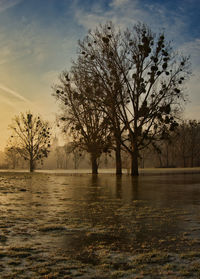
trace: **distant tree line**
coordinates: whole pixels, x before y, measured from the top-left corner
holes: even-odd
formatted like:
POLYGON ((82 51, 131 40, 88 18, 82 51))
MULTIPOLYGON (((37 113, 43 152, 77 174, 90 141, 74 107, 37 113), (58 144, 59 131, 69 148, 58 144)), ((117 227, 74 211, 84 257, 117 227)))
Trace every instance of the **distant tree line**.
MULTIPOLYGON (((200 122, 193 120, 185 120, 179 122, 178 128, 174 131, 169 132, 168 137, 161 141, 156 145, 150 145, 144 149, 140 154, 139 161, 139 165, 141 168, 148 167, 168 168, 181 167, 195 167, 200 166, 200 122)), ((66 169, 71 168, 77 169, 80 165, 84 166, 88 166, 88 161, 87 152, 83 152, 77 148, 73 149, 73 142, 72 142, 62 147, 55 147, 56 168, 62 168, 66 169)), ((115 155, 115 151, 111 150, 110 152, 104 152, 98 161, 98 165, 99 165, 103 168, 112 168, 115 164, 114 159, 115 155)), ((129 153, 122 149, 122 169, 129 169, 131 160, 129 153)))
POLYGON ((159 162, 159 167, 189 167, 200 166, 200 122, 195 120, 185 120, 180 123, 177 130, 169 134, 168 138, 160 142, 159 146, 156 150, 157 155, 159 162))
MULTIPOLYGON (((139 161, 139 165, 141 168, 152 167, 163 168, 186 167, 195 167, 200 166, 200 122, 193 120, 185 120, 179 123, 179 127, 174 131, 169 133, 168 138, 159 142, 156 147, 151 144, 140 153, 139 161)), ((87 152, 84 152, 78 148, 74 148, 74 143, 72 142, 67 143, 63 146, 59 146, 56 138, 53 138, 48 157, 42 165, 40 160, 36 167, 44 169, 68 169, 89 168, 89 161, 90 157, 88 157, 87 152)), ((21 169, 28 168, 29 162, 21 157, 14 145, 13 147, 6 147, 4 153, 1 153, 1 157, 5 159, 0 161, 0 168, 21 169)), ((113 168, 115 165, 115 151, 111 150, 110 152, 103 153, 96 163, 102 168, 113 168)), ((130 165, 130 155, 126 151, 122 150, 122 168, 129 173, 130 165)))

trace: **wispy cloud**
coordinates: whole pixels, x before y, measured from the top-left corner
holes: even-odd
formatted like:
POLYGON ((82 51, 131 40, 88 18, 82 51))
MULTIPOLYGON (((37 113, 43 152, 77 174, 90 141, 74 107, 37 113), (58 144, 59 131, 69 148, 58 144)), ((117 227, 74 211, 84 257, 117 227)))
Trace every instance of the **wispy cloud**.
POLYGON ((30 101, 22 96, 21 94, 5 86, 1 84, 0 85, 0 89, 8 93, 22 101, 26 102, 26 103, 30 104, 30 101))
POLYGON ((104 23, 105 21, 110 20, 122 29, 128 26, 130 27, 138 21, 144 22, 151 26, 152 29, 156 32, 160 32, 165 30, 168 38, 175 41, 177 45, 181 45, 185 40, 185 37, 189 34, 186 34, 186 27, 189 20, 191 20, 187 17, 186 8, 184 6, 184 13, 180 13, 180 9, 170 9, 166 5, 157 3, 153 3, 153 1, 148 2, 135 0, 113 0, 109 1, 108 8, 109 9, 105 9, 103 5, 96 10, 92 5, 89 9, 82 7, 81 9, 78 4, 78 2, 74 8, 75 12, 75 17, 78 23, 86 29, 93 28, 100 23, 104 23))
POLYGON ((15 109, 15 104, 12 102, 7 98, 3 96, 0 96, 0 99, 2 103, 11 107, 14 109, 15 109))
POLYGON ((184 52, 182 53, 185 54, 190 54, 192 62, 192 65, 194 69, 199 69, 200 72, 200 41, 200 37, 193 40, 185 43, 181 46, 180 51, 184 52))
MULTIPOLYGON (((115 7, 116 8, 121 7, 129 3, 131 1, 129 0, 115 0, 111 1, 110 5, 111 7, 115 7)), ((133 1, 132 2, 132 3, 135 2, 135 3, 139 1, 135 0, 133 1)))
POLYGON ((0 0, 0 13, 8 9, 13 7, 23 1, 21 0, 0 0))

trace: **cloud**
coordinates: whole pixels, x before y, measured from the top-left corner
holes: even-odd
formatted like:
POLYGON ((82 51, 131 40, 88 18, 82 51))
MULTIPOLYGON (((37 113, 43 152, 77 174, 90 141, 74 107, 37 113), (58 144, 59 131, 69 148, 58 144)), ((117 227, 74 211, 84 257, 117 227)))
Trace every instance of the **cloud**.
POLYGON ((90 13, 88 13, 82 10, 78 10, 75 12, 75 16, 79 24, 83 26, 86 30, 89 29, 91 29, 98 24, 107 20, 107 18, 106 16, 90 13))
POLYGON ((53 71, 49 71, 43 74, 42 79, 43 80, 45 84, 50 85, 48 84, 53 84, 59 81, 58 80, 58 79, 60 72, 55 70, 51 70, 53 71))
POLYGON ((0 29, 0 39, 1 43, 0 50, 0 64, 11 63, 15 62, 18 59, 22 60, 21 59, 31 54, 33 45, 34 45, 35 39, 33 35, 33 29, 32 24, 29 24, 25 26, 15 26, 15 29, 6 26, 6 23, 5 26, 0 29))
POLYGON ((33 64, 42 66, 41 65, 46 63, 49 58, 49 53, 54 59, 54 56, 48 52, 55 52, 55 45, 58 46, 56 35, 54 31, 49 28, 45 29, 41 24, 40 26, 39 20, 30 19, 26 23, 24 17, 21 17, 17 23, 13 22, 15 25, 14 27, 5 20, 5 26, 0 25, 0 39, 1 43, 0 50, 0 65, 5 64, 15 64, 19 62, 20 65, 24 64, 33 66, 33 64))
POLYGON ((199 93, 200 75, 200 54, 199 56, 200 50, 200 38, 197 38, 193 40, 185 43, 186 44, 183 44, 179 50, 184 54, 182 55, 189 55, 191 59, 191 63, 192 75, 190 79, 187 83, 187 89, 188 95, 190 102, 186 107, 185 115, 189 118, 195 118, 199 120, 200 120, 200 114, 199 116, 200 108, 200 97, 199 93))
POLYGON ((13 108, 14 109, 15 108, 15 104, 9 100, 9 99, 2 96, 0 96, 0 99, 3 104, 4 102, 4 104, 9 106, 13 108))
MULTIPOLYGON (((117 7, 117 8, 127 4, 128 2, 129 4, 129 0, 113 0, 110 4, 111 7, 117 7)), ((136 1, 131 1, 134 2, 136 1)))
MULTIPOLYGON (((137 22, 138 18, 138 16, 141 12, 137 7, 137 1, 123 0, 114 0, 109 4, 109 8, 105 10, 106 9, 102 6, 98 6, 98 10, 95 5, 91 6, 89 10, 81 8, 79 8, 78 4, 74 9, 74 14, 75 18, 79 25, 80 25, 86 29, 86 30, 90 29, 94 29, 97 25, 101 23, 105 23, 107 21, 111 21, 122 29, 126 28, 128 26, 132 25, 137 22)), ((144 14, 142 10, 142 16, 144 14)))
POLYGON ((0 13, 5 11, 6 10, 15 6, 21 2, 23 1, 21 0, 0 0, 0 13))
POLYGON ((190 55, 192 64, 192 67, 195 69, 199 69, 200 71, 200 40, 200 36, 199 38, 196 38, 196 39, 185 43, 181 46, 180 51, 183 52, 184 55, 190 55))
POLYGON ((0 125, 1 130, 0 139, 0 148, 6 146, 7 138, 10 136, 8 128, 11 122, 13 117, 21 112, 26 111, 31 108, 34 107, 33 103, 14 90, 0 83, 0 119, 1 127, 0 125))
POLYGON ((15 91, 1 84, 0 85, 0 89, 8 93, 22 101, 27 102, 25 103, 30 103, 30 101, 22 96, 22 95, 15 91))
POLYGON ((80 8, 77 2, 74 8, 75 18, 79 25, 83 26, 86 30, 88 29, 92 29, 100 23, 104 23, 109 20, 110 20, 122 29, 130 27, 139 21, 144 22, 151 26, 152 30, 156 32, 161 32, 165 29, 168 40, 174 40, 176 45, 180 45, 185 42, 185 39, 188 34, 186 34, 187 24, 191 20, 188 16, 186 12, 186 7, 184 7, 184 13, 180 13, 180 9, 177 8, 171 9, 166 5, 157 3, 152 3, 135 0, 111 0, 106 10, 103 4, 96 9, 95 6, 80 8))

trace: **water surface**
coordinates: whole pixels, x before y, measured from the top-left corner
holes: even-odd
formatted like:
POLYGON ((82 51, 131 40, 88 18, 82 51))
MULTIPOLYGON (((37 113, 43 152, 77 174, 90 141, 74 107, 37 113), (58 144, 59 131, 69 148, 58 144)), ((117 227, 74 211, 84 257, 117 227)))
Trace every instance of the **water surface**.
POLYGON ((183 278, 183 271, 190 278, 199 278, 200 263, 199 258, 200 252, 200 174, 183 174, 147 175, 136 178, 126 175, 120 177, 110 174, 101 174, 97 176, 88 174, 9 173, 0 173, 0 274, 2 278, 142 278, 183 278))

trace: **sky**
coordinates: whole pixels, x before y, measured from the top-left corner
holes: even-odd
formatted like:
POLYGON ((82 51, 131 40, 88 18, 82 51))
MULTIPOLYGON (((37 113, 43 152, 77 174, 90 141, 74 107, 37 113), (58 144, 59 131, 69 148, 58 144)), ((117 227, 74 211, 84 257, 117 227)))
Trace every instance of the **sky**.
POLYGON ((139 21, 148 24, 155 33, 164 31, 168 40, 172 41, 173 48, 185 55, 191 55, 192 75, 186 86, 186 91, 189 97, 189 101, 186 107, 184 115, 185 119, 200 119, 200 26, 199 22, 200 16, 200 0, 97 0, 0 0, 0 132, 0 151, 5 147, 9 134, 8 127, 15 115, 30 110, 41 115, 46 120, 50 121, 55 128, 55 117, 58 110, 58 105, 52 95, 52 86, 57 83, 59 73, 70 68, 71 61, 77 57, 77 41, 85 37, 89 29, 93 29, 100 23, 104 24, 108 20, 112 20, 115 25, 121 28, 130 27, 139 21))

